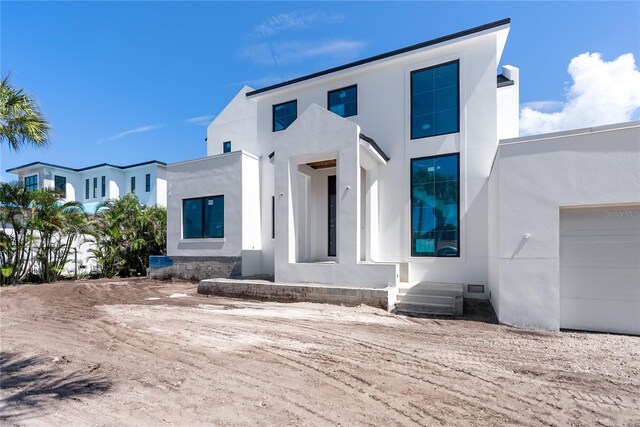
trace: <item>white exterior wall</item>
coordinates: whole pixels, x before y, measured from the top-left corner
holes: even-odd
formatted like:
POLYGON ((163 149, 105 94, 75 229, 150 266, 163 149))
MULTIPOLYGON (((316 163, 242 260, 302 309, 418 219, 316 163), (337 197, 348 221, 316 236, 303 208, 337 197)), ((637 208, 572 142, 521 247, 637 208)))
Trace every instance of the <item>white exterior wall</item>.
MULTIPOLYGON (((560 326, 559 263, 559 226, 560 208, 568 207, 608 205, 615 206, 640 203, 640 122, 622 124, 501 141, 497 154, 492 175, 492 214, 497 216, 499 233, 492 232, 492 252, 490 281, 491 301, 501 322, 517 326, 557 330, 560 326), (531 234, 527 240, 524 234, 531 234)), ((489 227, 495 230, 495 223, 491 222, 489 227)))
POLYGON ((245 85, 236 95, 233 99, 214 120, 207 128, 207 156, 212 156, 223 153, 223 143, 227 141, 231 141, 231 151, 235 151, 242 150, 253 153, 259 152, 257 144, 257 137, 256 130, 257 116, 256 101, 246 99, 246 93, 254 89, 245 85))
POLYGON ((242 257, 242 274, 247 275, 262 273, 261 236, 259 177, 259 159, 249 153, 237 151, 196 160, 172 164, 167 167, 168 188, 167 223, 167 256, 206 257, 242 257), (224 238, 182 239, 182 201, 185 199, 224 195, 224 238))
POLYGON ((519 115, 520 111, 519 96, 519 88, 520 82, 519 73, 519 69, 508 65, 503 67, 502 74, 514 82, 515 84, 498 88, 497 93, 498 111, 497 109, 498 132, 498 140, 510 138, 515 138, 519 136, 519 115))

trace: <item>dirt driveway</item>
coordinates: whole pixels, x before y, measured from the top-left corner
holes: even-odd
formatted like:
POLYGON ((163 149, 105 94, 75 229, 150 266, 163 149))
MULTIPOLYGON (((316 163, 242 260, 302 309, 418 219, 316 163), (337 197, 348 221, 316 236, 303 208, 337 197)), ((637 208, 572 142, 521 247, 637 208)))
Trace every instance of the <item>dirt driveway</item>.
POLYGON ((252 302, 196 295, 194 284, 182 282, 161 282, 142 280, 92 281, 0 289, 0 362, 1 368, 0 421, 5 425, 322 425, 640 425, 640 339, 636 337, 580 333, 554 333, 519 330, 474 320, 420 319, 403 317, 366 307, 349 308, 315 304, 288 304, 252 302))

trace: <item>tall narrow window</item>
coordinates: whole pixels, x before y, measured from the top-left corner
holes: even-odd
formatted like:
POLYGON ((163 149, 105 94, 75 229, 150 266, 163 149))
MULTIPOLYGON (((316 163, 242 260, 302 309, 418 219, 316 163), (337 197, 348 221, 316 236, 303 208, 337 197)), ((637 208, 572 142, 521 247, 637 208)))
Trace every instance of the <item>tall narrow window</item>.
POLYGON ((66 177, 56 175, 55 174, 54 179, 55 190, 62 195, 63 198, 66 198, 66 177))
POLYGON ((94 177, 93 180, 93 198, 95 198, 97 197, 97 193, 98 181, 97 177, 94 177))
POLYGON ((444 134, 459 132, 459 60, 411 72, 411 139, 415 139, 444 134))
POLYGON ((223 142, 223 153, 227 153, 231 152, 231 141, 225 141, 227 142, 223 142))
POLYGON ((453 154, 415 159, 411 159, 411 250, 412 256, 444 257, 459 257, 459 154, 453 154))
POLYGON ((338 115, 344 117, 348 117, 357 115, 357 85, 352 86, 328 92, 328 109, 338 115))
POLYGON ((328 177, 328 256, 336 256, 337 250, 337 209, 336 186, 336 176, 334 175, 328 177))
POLYGON ((220 238, 224 237, 224 196, 215 196, 202 198, 188 199, 183 199, 183 239, 202 238, 220 238))
POLYGON ((102 176, 101 179, 101 197, 105 197, 106 195, 106 176, 102 176))
POLYGON ((87 178, 85 181, 85 198, 88 199, 90 198, 90 179, 87 178))
POLYGON ((282 104, 273 105, 273 131, 280 131, 286 129, 290 124, 294 122, 297 117, 297 100, 293 100, 282 104))
POLYGON ((272 230, 272 239, 275 238, 275 196, 272 196, 272 203, 271 208, 272 218, 272 222, 271 226, 272 230))
POLYGON ((146 174, 145 177, 145 190, 146 192, 150 192, 151 190, 151 174, 146 174))
POLYGON ((130 191, 131 193, 135 193, 136 183, 135 175, 130 178, 130 186, 131 190, 130 191))
POLYGON ((24 184, 26 189, 29 190, 36 190, 38 187, 38 175, 31 175, 33 176, 28 176, 24 178, 24 184))

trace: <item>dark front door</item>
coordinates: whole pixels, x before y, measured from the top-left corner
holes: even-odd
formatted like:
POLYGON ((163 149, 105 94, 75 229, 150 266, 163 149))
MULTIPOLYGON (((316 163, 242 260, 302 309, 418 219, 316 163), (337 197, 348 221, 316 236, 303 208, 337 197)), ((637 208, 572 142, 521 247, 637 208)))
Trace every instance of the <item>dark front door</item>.
POLYGON ((336 214, 337 210, 336 187, 336 176, 334 175, 328 177, 328 256, 336 256, 336 243, 337 229, 336 214))

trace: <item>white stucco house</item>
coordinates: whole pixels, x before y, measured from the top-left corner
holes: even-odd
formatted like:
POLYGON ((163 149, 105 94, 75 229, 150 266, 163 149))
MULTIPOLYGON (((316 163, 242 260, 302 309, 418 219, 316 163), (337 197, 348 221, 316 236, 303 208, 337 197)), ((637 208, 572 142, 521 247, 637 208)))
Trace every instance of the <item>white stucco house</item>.
POLYGON ((172 274, 199 279, 218 278, 200 283, 204 292, 328 301, 355 304, 364 302, 411 312, 460 313, 462 296, 491 300, 501 322, 515 325, 555 329, 562 327, 640 333, 640 289, 640 223, 637 214, 640 203, 640 153, 638 124, 519 139, 519 69, 508 65, 498 69, 511 24, 505 19, 260 89, 243 88, 207 128, 207 158, 167 165, 168 257, 151 262, 155 275, 172 274), (585 274, 576 266, 592 266, 591 251, 580 251, 578 223, 590 220, 605 233, 623 233, 629 241, 617 248, 617 237, 602 251, 627 252, 610 264, 603 262, 599 278, 584 286, 585 274), (620 220, 623 232, 599 217, 599 212, 632 212, 620 220), (620 313, 615 321, 590 322, 597 307, 603 318, 620 313), (274 283, 235 279, 271 277, 274 283), (606 308, 597 300, 618 294, 606 308), (619 268, 620 275, 609 277, 606 268, 619 268), (589 304, 579 298, 593 298, 589 304))
POLYGON ((93 213, 100 202, 121 197, 128 193, 134 193, 143 204, 150 206, 166 206, 166 163, 153 160, 145 162, 123 166, 114 165, 105 163, 81 168, 73 168, 38 161, 8 169, 7 172, 17 174, 19 182, 23 182, 27 187, 32 189, 41 188, 58 189, 63 195, 65 201, 75 201, 83 204, 86 212, 93 213))

